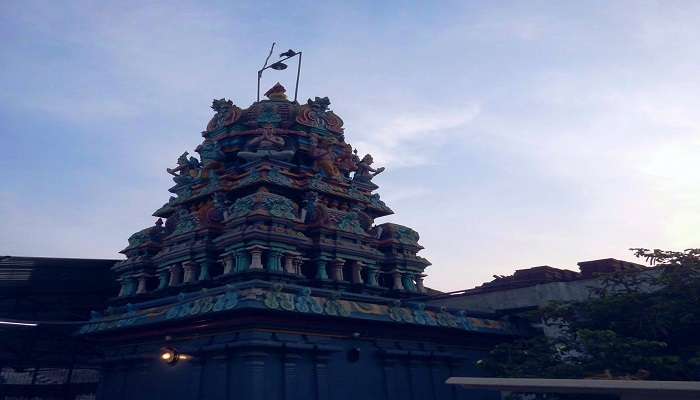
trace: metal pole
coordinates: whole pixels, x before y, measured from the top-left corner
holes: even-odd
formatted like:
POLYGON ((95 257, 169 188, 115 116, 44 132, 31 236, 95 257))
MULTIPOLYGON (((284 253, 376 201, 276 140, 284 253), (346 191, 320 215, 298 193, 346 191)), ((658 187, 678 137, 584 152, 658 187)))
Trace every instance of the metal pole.
POLYGON ((297 53, 299 57, 298 64, 298 68, 296 80, 295 91, 294 100, 296 103, 297 99, 298 90, 300 74, 301 63, 302 53, 301 51, 297 53))

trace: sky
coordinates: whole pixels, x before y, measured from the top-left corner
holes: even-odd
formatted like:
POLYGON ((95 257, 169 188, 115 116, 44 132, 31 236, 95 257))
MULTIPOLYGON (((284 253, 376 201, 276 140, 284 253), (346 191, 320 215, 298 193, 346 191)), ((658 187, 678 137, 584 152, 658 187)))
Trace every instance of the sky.
MULTIPOLYGON (((299 98, 329 96, 332 109, 345 120, 346 140, 387 170, 375 179, 382 198, 396 213, 377 222, 396 222, 418 230, 429 266, 425 285, 446 291, 469 288, 516 269, 542 265, 577 270, 576 262, 611 257, 635 262, 629 247, 680 249, 700 246, 700 23, 700 1, 463 1, 451 2, 337 1, 81 2, 0 1, 0 177, 0 255, 63 257, 119 258, 130 234, 154 223, 151 213, 168 200, 171 178, 165 171, 185 149, 192 154, 211 115, 211 99, 225 97, 244 108, 255 100, 256 74, 274 40, 280 52, 289 48, 304 51, 299 98)), ((263 92, 278 80, 293 88, 294 68, 264 75, 263 92)))

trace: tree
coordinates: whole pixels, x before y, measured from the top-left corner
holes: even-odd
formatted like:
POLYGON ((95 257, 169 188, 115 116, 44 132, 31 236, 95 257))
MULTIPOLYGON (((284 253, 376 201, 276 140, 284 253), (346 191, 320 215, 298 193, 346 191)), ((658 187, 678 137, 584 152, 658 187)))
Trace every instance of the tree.
POLYGON ((592 288, 593 295, 588 301, 551 303, 528 317, 557 328, 558 334, 550 336, 538 336, 497 346, 479 365, 494 375, 504 377, 569 378, 598 377, 616 379, 700 380, 700 249, 689 249, 681 252, 643 249, 632 249, 637 257, 645 258, 653 267, 641 272, 621 272, 601 276, 601 287, 592 288))

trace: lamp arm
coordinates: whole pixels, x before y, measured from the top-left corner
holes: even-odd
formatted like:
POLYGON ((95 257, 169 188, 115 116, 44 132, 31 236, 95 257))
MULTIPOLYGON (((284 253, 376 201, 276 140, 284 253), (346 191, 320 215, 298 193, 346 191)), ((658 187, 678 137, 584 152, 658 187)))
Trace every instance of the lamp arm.
MULTIPOLYGON (((297 99, 298 89, 300 73, 302 52, 300 51, 291 56, 281 59, 277 61, 271 65, 267 65, 267 59, 262 69, 258 70, 257 85, 257 101, 260 102, 260 82, 262 75, 263 71, 272 67, 272 65, 285 61, 294 57, 299 56, 298 63, 297 75, 296 79, 294 101, 298 100, 297 99)), ((274 42, 273 47, 274 49, 274 42)))

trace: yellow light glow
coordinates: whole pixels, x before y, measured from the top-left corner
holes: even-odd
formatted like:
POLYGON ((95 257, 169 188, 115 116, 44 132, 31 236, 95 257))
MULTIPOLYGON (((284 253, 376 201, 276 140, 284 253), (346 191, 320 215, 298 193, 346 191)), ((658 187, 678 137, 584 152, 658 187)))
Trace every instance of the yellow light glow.
POLYGON ((172 352, 170 352, 169 351, 161 354, 161 358, 166 361, 167 361, 171 360, 173 356, 172 352))

